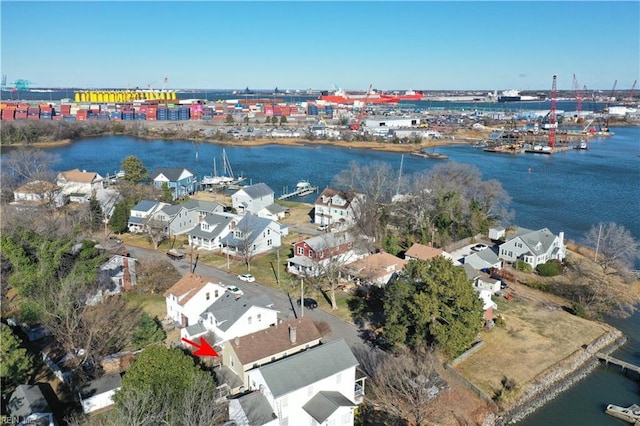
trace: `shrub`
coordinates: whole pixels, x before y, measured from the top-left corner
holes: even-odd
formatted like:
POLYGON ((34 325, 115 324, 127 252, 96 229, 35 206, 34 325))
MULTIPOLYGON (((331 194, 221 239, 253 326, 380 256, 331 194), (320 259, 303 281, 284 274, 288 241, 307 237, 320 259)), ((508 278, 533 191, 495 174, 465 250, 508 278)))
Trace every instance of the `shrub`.
POLYGON ((551 292, 551 287, 548 283, 533 281, 528 281, 524 283, 526 284, 525 285, 531 288, 545 292, 551 292))
POLYGON ((537 266, 536 271, 542 276, 550 277, 562 274, 563 270, 563 266, 558 261, 552 260, 537 266))
POLYGON ((586 318, 588 316, 586 310, 580 303, 574 302, 572 304, 572 310, 574 314, 575 315, 582 318, 586 318))
POLYGON ((528 272, 532 272, 532 266, 528 263, 524 261, 520 260, 518 260, 516 264, 516 267, 517 271, 528 272))

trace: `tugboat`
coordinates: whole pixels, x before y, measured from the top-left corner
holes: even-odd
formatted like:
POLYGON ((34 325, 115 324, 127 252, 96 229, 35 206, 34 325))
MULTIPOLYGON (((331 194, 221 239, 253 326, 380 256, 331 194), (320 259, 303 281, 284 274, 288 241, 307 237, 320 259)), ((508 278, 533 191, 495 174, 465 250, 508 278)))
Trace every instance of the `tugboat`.
POLYGON ((582 140, 579 144, 574 147, 574 149, 581 150, 588 150, 588 147, 587 142, 583 141, 582 140))

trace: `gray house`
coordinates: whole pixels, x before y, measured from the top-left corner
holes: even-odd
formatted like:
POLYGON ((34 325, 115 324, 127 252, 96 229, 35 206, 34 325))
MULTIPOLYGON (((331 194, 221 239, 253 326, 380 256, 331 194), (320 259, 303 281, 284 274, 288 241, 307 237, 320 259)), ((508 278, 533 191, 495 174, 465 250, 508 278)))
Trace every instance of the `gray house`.
POLYGON ((251 213, 256 214, 266 207, 274 204, 274 191, 264 183, 258 183, 253 185, 247 186, 239 190, 232 195, 232 206, 240 214, 251 213))
POLYGON ((249 253, 253 256, 267 252, 274 248, 281 246, 281 241, 282 229, 280 224, 269 219, 262 218, 251 214, 247 214, 240 220, 232 231, 220 241, 223 247, 223 252, 233 255, 243 255, 249 253))
POLYGON ((234 215, 220 214, 209 214, 201 218, 198 224, 187 232, 189 246, 194 246, 200 249, 209 250, 214 250, 222 248, 222 239, 228 235, 239 220, 234 215))
POLYGON ((172 193, 173 200, 181 199, 196 192, 196 179, 193 173, 185 168, 157 168, 151 176, 152 181, 154 186, 159 189, 162 189, 163 185, 166 184, 172 193))
POLYGON ((20 419, 15 422, 24 425, 34 425, 51 426, 58 425, 53 415, 53 411, 45 394, 52 398, 55 396, 49 384, 37 384, 35 385, 19 385, 12 394, 7 405, 7 409, 11 419, 20 419))
POLYGON ((545 228, 535 231, 518 227, 513 235, 507 235, 507 240, 499 246, 499 251, 498 256, 502 259, 512 262, 518 260, 522 260, 535 268, 539 265, 553 259, 561 261, 566 257, 566 247, 564 243, 564 232, 560 232, 556 237, 549 229, 545 228))

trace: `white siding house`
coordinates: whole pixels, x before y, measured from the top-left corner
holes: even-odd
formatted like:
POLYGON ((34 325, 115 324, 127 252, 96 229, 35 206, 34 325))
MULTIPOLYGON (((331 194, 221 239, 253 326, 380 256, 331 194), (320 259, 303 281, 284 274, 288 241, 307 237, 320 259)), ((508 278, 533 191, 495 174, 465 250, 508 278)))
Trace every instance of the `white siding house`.
POLYGON ((543 264, 552 259, 562 261, 566 255, 566 247, 564 243, 564 232, 560 232, 557 236, 552 234, 550 230, 546 228, 536 231, 529 230, 524 228, 518 228, 513 235, 507 236, 507 240, 499 246, 499 258, 512 262, 518 260, 522 260, 535 268, 540 264, 543 264))
POLYGON ((348 192, 327 188, 319 195, 314 204, 314 210, 315 214, 314 221, 316 224, 329 226, 338 225, 348 225, 354 223, 359 209, 359 205, 364 199, 364 194, 348 192))
POLYGON ((167 317, 171 319, 182 327, 187 327, 191 325, 198 324, 201 315, 208 307, 225 294, 226 290, 222 285, 212 283, 206 278, 196 274, 191 273, 186 275, 169 289, 165 293, 167 312, 167 317))
POLYGON ((113 398, 117 390, 121 388, 122 383, 120 374, 110 374, 96 380, 94 380, 81 387, 79 393, 79 397, 84 414, 89 414, 95 411, 104 409, 110 407, 115 404, 113 398))
POLYGON ((264 183, 258 183, 253 185, 247 186, 239 190, 232 195, 232 207, 240 214, 251 213, 256 214, 266 207, 274 204, 274 191, 264 183))

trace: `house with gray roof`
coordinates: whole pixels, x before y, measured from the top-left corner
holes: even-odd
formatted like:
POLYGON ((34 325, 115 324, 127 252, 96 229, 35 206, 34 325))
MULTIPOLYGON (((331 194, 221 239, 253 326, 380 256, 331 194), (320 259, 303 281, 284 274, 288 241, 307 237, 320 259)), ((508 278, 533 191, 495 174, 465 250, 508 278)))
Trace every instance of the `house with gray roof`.
POLYGON ((247 257, 251 257, 268 252, 273 249, 281 246, 281 242, 282 230, 280 224, 269 219, 262 218, 251 214, 246 214, 235 226, 230 233, 221 239, 222 251, 233 256, 247 257))
POLYGON ((47 399, 47 397, 54 399, 55 395, 49 384, 37 384, 35 385, 19 385, 11 395, 7 406, 7 410, 9 415, 9 419, 17 419, 16 424, 25 425, 54 426, 57 425, 50 403, 54 402, 47 399))
POLYGON ((251 213, 256 214, 266 207, 274 204, 274 191, 264 183, 258 183, 253 185, 247 186, 240 189, 232 195, 232 207, 240 214, 251 213))
MULTIPOLYGON (((258 392, 266 399, 272 411, 278 418, 279 424, 299 425, 308 424, 329 424, 352 425, 354 420, 353 412, 363 394, 363 383, 356 383, 356 372, 357 360, 344 340, 339 339, 307 350, 249 371, 248 376, 250 390, 258 392)), ((231 401, 229 408, 230 419, 240 424, 246 424, 247 413, 243 411, 242 397, 231 401)), ((254 423, 259 425, 272 423, 254 423)), ((265 413, 269 410, 263 407, 265 413)))
POLYGON ((566 256, 566 247, 564 241, 564 232, 560 232, 556 237, 549 229, 545 228, 535 231, 529 230, 524 228, 518 227, 514 233, 506 236, 506 241, 500 245, 498 254, 499 258, 511 262, 518 260, 522 260, 535 268, 540 264, 543 264, 550 260, 555 260, 562 261, 566 256))
POLYGON ((272 426, 278 426, 281 424, 271 405, 265 396, 260 391, 255 391, 238 398, 229 400, 229 417, 233 420, 233 424, 241 425, 272 426))
POLYGON ((131 233, 135 233, 144 232, 146 224, 153 216, 153 214, 165 207, 170 205, 166 203, 149 200, 142 200, 131 209, 129 218, 128 219, 128 228, 131 233))
POLYGON ((276 325, 278 311, 273 308, 273 302, 265 293, 255 297, 239 297, 231 293, 227 292, 213 302, 200 316, 201 329, 189 330, 185 327, 181 331, 182 336, 190 340, 211 331, 216 337, 216 344, 220 344, 226 341, 262 330, 276 325))
POLYGON ((494 268, 501 268, 501 261, 491 247, 478 252, 474 252, 464 257, 464 264, 469 265, 475 269, 480 270, 494 268))
POLYGON ((81 405, 84 413, 89 414, 96 411, 108 408, 114 405, 113 398, 117 390, 121 389, 122 383, 120 374, 116 373, 107 375, 95 380, 91 381, 80 387, 78 394, 81 405))
POLYGON ((87 305, 94 305, 103 301, 105 297, 111 296, 119 293, 131 290, 137 283, 136 266, 136 259, 131 257, 119 255, 114 255, 108 261, 101 265, 98 271, 98 279, 97 288, 87 296, 87 305))
POLYGON ((263 208, 256 213, 257 216, 262 217, 276 221, 284 218, 288 214, 290 209, 286 207, 282 206, 278 204, 272 204, 263 208))
POLYGON ((173 200, 178 200, 196 192, 196 177, 192 172, 185 168, 175 168, 163 167, 162 168, 158 168, 151 174, 151 178, 154 188, 162 189, 165 183, 171 192, 173 200))
POLYGON ((198 224, 187 232, 189 246, 193 246, 203 250, 217 250, 222 248, 222 239, 228 235, 236 225, 241 218, 234 215, 223 213, 209 214, 201 218, 198 224))

